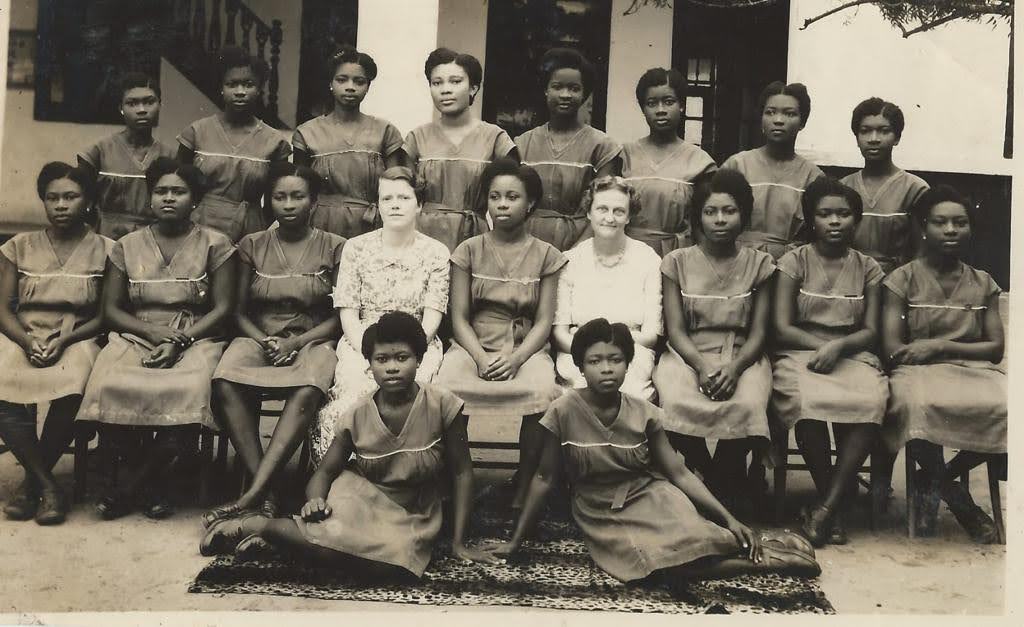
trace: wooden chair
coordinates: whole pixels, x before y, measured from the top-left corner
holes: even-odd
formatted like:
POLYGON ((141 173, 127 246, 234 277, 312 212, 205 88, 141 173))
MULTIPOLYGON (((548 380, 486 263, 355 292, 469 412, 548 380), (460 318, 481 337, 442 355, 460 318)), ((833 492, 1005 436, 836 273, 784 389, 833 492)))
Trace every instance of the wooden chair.
MULTIPOLYGON (((908 537, 912 539, 916 538, 916 514, 914 503, 917 492, 916 477, 917 464, 912 457, 909 445, 904 449, 906 474, 906 494, 908 537)), ((999 474, 994 460, 990 460, 986 465, 988 479, 989 493, 994 523, 996 527, 999 544, 1006 544, 1005 528, 1002 513, 1001 498, 999 482, 999 474)), ((970 490, 969 471, 963 473, 960 477, 965 489, 970 490)))

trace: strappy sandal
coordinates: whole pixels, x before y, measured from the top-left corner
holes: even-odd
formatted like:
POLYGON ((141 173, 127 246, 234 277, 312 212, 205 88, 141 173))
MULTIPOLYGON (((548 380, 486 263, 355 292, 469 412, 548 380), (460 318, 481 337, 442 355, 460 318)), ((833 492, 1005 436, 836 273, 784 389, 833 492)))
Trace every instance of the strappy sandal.
POLYGON ((129 496, 114 494, 109 494, 98 501, 95 507, 97 512, 103 520, 113 520, 124 516, 132 512, 134 504, 129 496))
POLYGON ((834 516, 831 509, 822 505, 819 505, 812 508, 804 508, 802 512, 802 521, 800 529, 802 534, 807 538, 814 547, 821 548, 827 543, 834 516))
POLYGON ((220 520, 211 525, 201 541, 199 549, 200 554, 204 556, 225 555, 233 553, 242 541, 252 534, 246 534, 243 525, 244 521, 260 514, 249 514, 240 517, 220 520))
POLYGON ((279 507, 276 499, 272 497, 268 497, 263 502, 259 510, 262 515, 270 519, 277 518, 279 514, 279 507))
POLYGON ((211 509, 202 515, 201 520, 204 528, 209 529, 215 523, 222 520, 227 520, 235 518, 244 513, 244 509, 238 506, 236 502, 232 502, 211 509))
POLYGON ((32 488, 32 487, 26 479, 18 486, 8 499, 3 511, 7 519, 17 521, 26 521, 31 519, 35 516, 38 509, 40 497, 32 488))

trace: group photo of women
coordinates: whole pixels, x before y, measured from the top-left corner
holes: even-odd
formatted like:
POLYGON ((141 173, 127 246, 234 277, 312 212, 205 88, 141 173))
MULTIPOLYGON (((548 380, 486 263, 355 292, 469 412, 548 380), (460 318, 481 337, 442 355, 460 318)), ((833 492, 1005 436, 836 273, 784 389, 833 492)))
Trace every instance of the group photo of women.
POLYGON ((347 46, 330 56, 323 81, 334 107, 283 135, 258 117, 269 68, 237 47, 220 50, 221 111, 185 126, 172 147, 154 139, 162 97, 158 82, 143 74, 125 74, 120 93, 124 129, 37 172, 37 192, 49 224, 0 244, 0 436, 25 473, 2 508, 7 519, 58 526, 72 507, 52 471, 84 422, 134 454, 117 482, 75 516, 168 518, 176 513, 170 485, 200 426, 227 438, 246 476, 244 489, 202 514, 199 553, 251 560, 274 553, 375 577, 417 580, 442 539, 455 557, 480 563, 519 558, 552 499, 566 499, 593 562, 618 581, 680 581, 767 572, 813 577, 822 572, 814 549, 848 542, 859 472, 867 459, 878 469, 870 488, 888 494, 896 457, 905 447, 916 463, 915 534, 935 535, 942 502, 975 543, 997 543, 1001 532, 960 481, 967 469, 1007 461, 1007 391, 999 287, 988 273, 966 263, 976 204, 953 186, 929 184, 896 165, 905 119, 899 105, 868 94, 852 111, 814 112, 851 133, 864 167, 839 181, 796 153, 797 138, 811 116, 813 86, 767 79, 756 103, 765 144, 719 162, 680 135, 688 82, 676 69, 652 68, 636 73, 635 105, 650 129, 646 136, 614 138, 580 120, 596 81, 594 66, 576 50, 553 47, 540 61, 546 122, 514 138, 471 108, 485 78, 478 58, 442 47, 428 54, 422 70, 438 115, 418 128, 401 129, 361 107, 382 68, 369 55, 347 46), (470 524, 477 493, 468 431, 496 420, 515 425, 519 463, 507 489, 511 515, 507 542, 476 542, 470 524), (791 530, 752 525, 770 504, 766 470, 779 465, 792 438, 812 477, 815 495, 791 530), (269 398, 283 404, 269 439, 260 434, 261 403, 269 398), (309 453, 308 483, 297 483, 285 468, 303 445, 309 453))

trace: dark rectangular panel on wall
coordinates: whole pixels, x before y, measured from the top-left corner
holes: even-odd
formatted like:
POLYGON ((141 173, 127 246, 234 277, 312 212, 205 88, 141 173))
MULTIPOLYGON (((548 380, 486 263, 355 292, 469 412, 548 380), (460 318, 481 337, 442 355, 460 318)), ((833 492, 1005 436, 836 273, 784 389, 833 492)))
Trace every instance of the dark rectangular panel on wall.
MULTIPOLYGON (((333 100, 329 94, 328 57, 344 44, 355 46, 357 41, 358 9, 359 0, 303 0, 302 34, 297 105, 297 125, 333 109, 333 100)), ((399 41, 391 45, 400 45, 399 41)))
POLYGON ((539 67, 541 57, 549 48, 564 47, 576 49, 595 65, 597 71, 589 122, 598 129, 605 129, 611 13, 611 0, 503 0, 488 4, 486 59, 483 96, 483 116, 485 120, 499 125, 514 137, 546 121, 547 116, 539 67))

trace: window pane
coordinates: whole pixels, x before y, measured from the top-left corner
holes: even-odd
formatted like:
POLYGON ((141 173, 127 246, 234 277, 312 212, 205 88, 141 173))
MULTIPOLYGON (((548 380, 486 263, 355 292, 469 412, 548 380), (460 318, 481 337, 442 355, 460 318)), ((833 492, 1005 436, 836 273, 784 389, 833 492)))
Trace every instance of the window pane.
POLYGON ((703 118, 703 97, 687 97, 686 100, 685 113, 685 117, 690 118, 703 118))
POLYGON ((688 142, 699 145, 702 141, 703 122, 700 120, 686 120, 684 123, 684 139, 688 142))
POLYGON ((695 82, 697 79, 697 71, 698 59, 689 59, 688 62, 687 80, 690 82, 695 82))

